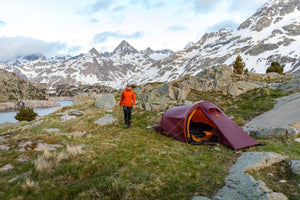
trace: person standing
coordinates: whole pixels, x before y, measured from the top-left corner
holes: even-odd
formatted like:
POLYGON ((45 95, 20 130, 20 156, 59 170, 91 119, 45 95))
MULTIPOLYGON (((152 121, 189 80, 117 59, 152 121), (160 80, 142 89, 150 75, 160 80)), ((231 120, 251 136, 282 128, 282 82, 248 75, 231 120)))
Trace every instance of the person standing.
POLYGON ((125 128, 129 128, 131 123, 131 117, 132 107, 135 107, 136 103, 136 99, 134 91, 132 89, 130 84, 127 84, 126 87, 126 89, 122 92, 120 102, 120 106, 124 105, 123 106, 124 116, 125 124, 125 128))

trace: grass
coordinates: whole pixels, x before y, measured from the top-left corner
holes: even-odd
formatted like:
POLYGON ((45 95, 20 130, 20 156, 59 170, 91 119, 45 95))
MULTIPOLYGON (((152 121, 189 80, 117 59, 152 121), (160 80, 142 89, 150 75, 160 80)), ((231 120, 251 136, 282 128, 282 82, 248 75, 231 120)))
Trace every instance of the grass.
POLYGON ((291 170, 289 164, 290 163, 286 161, 282 161, 284 162, 277 163, 267 168, 257 171, 253 171, 249 173, 255 178, 263 181, 269 184, 266 185, 275 192, 280 192, 287 196, 289 200, 299 200, 300 198, 299 186, 300 180, 300 176, 294 174, 291 170))
MULTIPOLYGON (((293 159, 300 159, 300 144, 293 141, 277 140, 258 140, 266 146, 254 146, 237 152, 222 145, 204 145, 194 146, 185 144, 158 134, 145 127, 155 124, 161 116, 163 112, 146 112, 137 108, 133 110, 132 125, 130 129, 123 129, 123 111, 117 105, 112 114, 119 120, 114 124, 101 127, 93 122, 108 113, 98 110, 93 105, 94 101, 82 105, 68 106, 56 111, 56 113, 75 108, 85 112, 84 114, 66 122, 61 122, 60 117, 54 113, 40 118, 44 122, 37 126, 30 126, 31 122, 0 128, 0 136, 5 135, 0 144, 7 144, 12 148, 8 151, 0 151, 0 167, 9 164, 15 166, 12 170, 5 172, 0 172, 0 199, 190 199, 195 195, 211 197, 224 185, 224 179, 242 151, 273 151, 288 156, 293 159), (55 151, 36 152, 32 151, 18 152, 20 140, 25 141, 31 141, 35 144, 42 142, 50 144, 60 144, 64 146, 55 151), (9 180, 27 171, 32 171, 28 176, 20 178, 14 182, 8 183, 9 180), (25 155, 31 159, 26 162, 18 162, 17 158, 25 155), (50 128, 59 128, 59 132, 46 132, 50 128), (75 132, 84 132, 83 136, 75 136, 75 132)), ((234 116, 234 120, 241 119, 241 123, 271 107, 263 107, 267 104, 272 104, 274 98, 284 95, 279 91, 266 89, 250 91, 248 95, 242 96, 234 100, 211 93, 191 94, 206 100, 212 101, 222 108, 225 113, 234 116), (257 112, 258 106, 250 107, 249 101, 262 104, 257 112), (244 109, 245 113, 239 112, 244 109), (250 110, 246 112, 248 106, 250 110)))

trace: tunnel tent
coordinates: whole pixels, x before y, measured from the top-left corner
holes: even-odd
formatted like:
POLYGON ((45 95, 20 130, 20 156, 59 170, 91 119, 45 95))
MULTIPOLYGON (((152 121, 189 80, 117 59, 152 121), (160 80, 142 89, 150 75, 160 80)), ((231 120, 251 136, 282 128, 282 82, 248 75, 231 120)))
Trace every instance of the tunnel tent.
POLYGON ((205 144, 218 143, 223 144, 231 148, 236 149, 234 150, 260 144, 246 133, 230 119, 227 115, 223 113, 219 107, 212 103, 207 101, 203 101, 192 105, 185 106, 181 106, 170 108, 165 112, 161 118, 161 119, 151 128, 160 134, 173 138, 186 143, 193 144, 205 144))

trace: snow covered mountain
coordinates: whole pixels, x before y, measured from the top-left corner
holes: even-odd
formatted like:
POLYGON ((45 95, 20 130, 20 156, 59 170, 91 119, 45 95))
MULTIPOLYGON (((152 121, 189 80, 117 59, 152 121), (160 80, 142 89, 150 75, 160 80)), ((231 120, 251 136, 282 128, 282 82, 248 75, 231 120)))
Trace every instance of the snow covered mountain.
POLYGON ((45 58, 43 55, 37 54, 24 57, 19 57, 15 59, 7 61, 4 63, 0 63, 0 68, 5 69, 8 71, 13 72, 20 76, 28 79, 34 82, 41 83, 45 83, 56 86, 62 84, 97 84, 109 86, 117 88, 121 86, 128 78, 139 74, 146 68, 155 63, 159 56, 162 58, 168 57, 172 52, 171 50, 153 51, 147 53, 143 51, 139 52, 126 41, 122 41, 115 49, 112 53, 105 53, 101 54, 93 47, 88 53, 79 55, 75 57, 65 56, 67 57, 61 57, 45 58))
POLYGON ((237 30, 222 29, 217 32, 207 33, 195 44, 184 50, 176 52, 166 59, 160 60, 149 67, 139 76, 139 79, 133 79, 137 83, 141 83, 161 81, 165 81, 175 79, 185 74, 190 74, 195 75, 205 68, 220 64, 232 64, 238 54, 240 54, 249 70, 253 69, 258 73, 265 73, 267 69, 273 61, 278 61, 281 65, 285 65, 284 71, 295 71, 300 68, 300 0, 270 0, 253 15, 240 25, 237 30))
POLYGON ((220 64, 232 64, 239 53, 246 64, 246 66, 249 70, 253 70, 259 73, 265 73, 268 66, 270 66, 271 62, 276 61, 285 66, 284 71, 300 71, 300 0, 271 0, 260 8, 257 12, 242 23, 237 30, 222 29, 217 32, 209 33, 204 34, 200 40, 194 44, 190 43, 182 50, 174 53, 170 50, 155 51, 150 48, 140 51, 137 50, 126 41, 122 41, 113 52, 100 53, 94 48, 87 53, 72 57, 68 56, 62 57, 46 58, 39 54, 32 55, 5 62, 0 64, 0 68, 5 69, 29 80, 40 83, 47 83, 55 86, 61 84, 99 84, 119 88, 125 83, 129 82, 139 84, 150 82, 159 82, 170 81, 186 74, 194 75, 206 68, 220 64))

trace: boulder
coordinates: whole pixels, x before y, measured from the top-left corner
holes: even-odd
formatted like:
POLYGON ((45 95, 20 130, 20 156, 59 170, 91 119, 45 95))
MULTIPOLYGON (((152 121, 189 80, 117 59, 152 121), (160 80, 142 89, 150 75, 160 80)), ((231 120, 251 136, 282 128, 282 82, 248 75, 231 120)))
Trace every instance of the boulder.
POLYGON ((115 107, 116 103, 116 101, 114 95, 110 94, 104 94, 100 96, 96 102, 95 105, 96 108, 108 111, 108 110, 110 111, 115 107))
POLYGON ((293 160, 289 163, 291 164, 291 168, 292 172, 300 176, 300 160, 293 160))
POLYGON ((298 112, 300 105, 300 95, 296 94, 292 94, 292 95, 276 99, 277 102, 272 110, 270 110, 254 118, 249 122, 245 124, 244 129, 247 133, 255 134, 259 137, 266 138, 270 138, 274 137, 279 138, 296 138, 299 131, 296 127, 290 126, 300 121, 300 112, 298 112))
POLYGON ((112 124, 118 119, 115 118, 110 114, 107 115, 104 115, 106 116, 100 118, 93 123, 96 124, 97 124, 101 126, 112 124))
POLYGON ((279 127, 268 127, 263 129, 259 129, 255 135, 261 138, 280 138, 284 139, 291 138, 296 138, 298 133, 298 132, 294 127, 288 126, 283 126, 279 127))
POLYGON ((288 81, 280 85, 278 88, 290 93, 300 92, 300 76, 296 76, 298 77, 295 77, 288 81))
POLYGON ((75 96, 74 96, 72 100, 74 105, 77 105, 85 103, 91 100, 90 96, 86 93, 82 93, 80 94, 79 94, 75 96))
POLYGON ((235 97, 245 93, 253 89, 264 87, 267 85, 263 83, 257 81, 257 82, 242 81, 238 81, 229 84, 227 93, 232 96, 235 97))
POLYGON ((287 200, 287 198, 284 194, 280 193, 276 193, 266 187, 266 184, 260 180, 255 180, 252 176, 247 173, 248 170, 256 170, 264 168, 270 166, 275 163, 280 162, 288 158, 279 154, 270 152, 266 153, 262 152, 247 152, 242 155, 233 166, 230 170, 229 174, 225 180, 225 185, 216 195, 213 199, 220 200, 228 199, 232 200, 249 199, 263 200, 272 199, 272 200, 277 199, 287 200))

